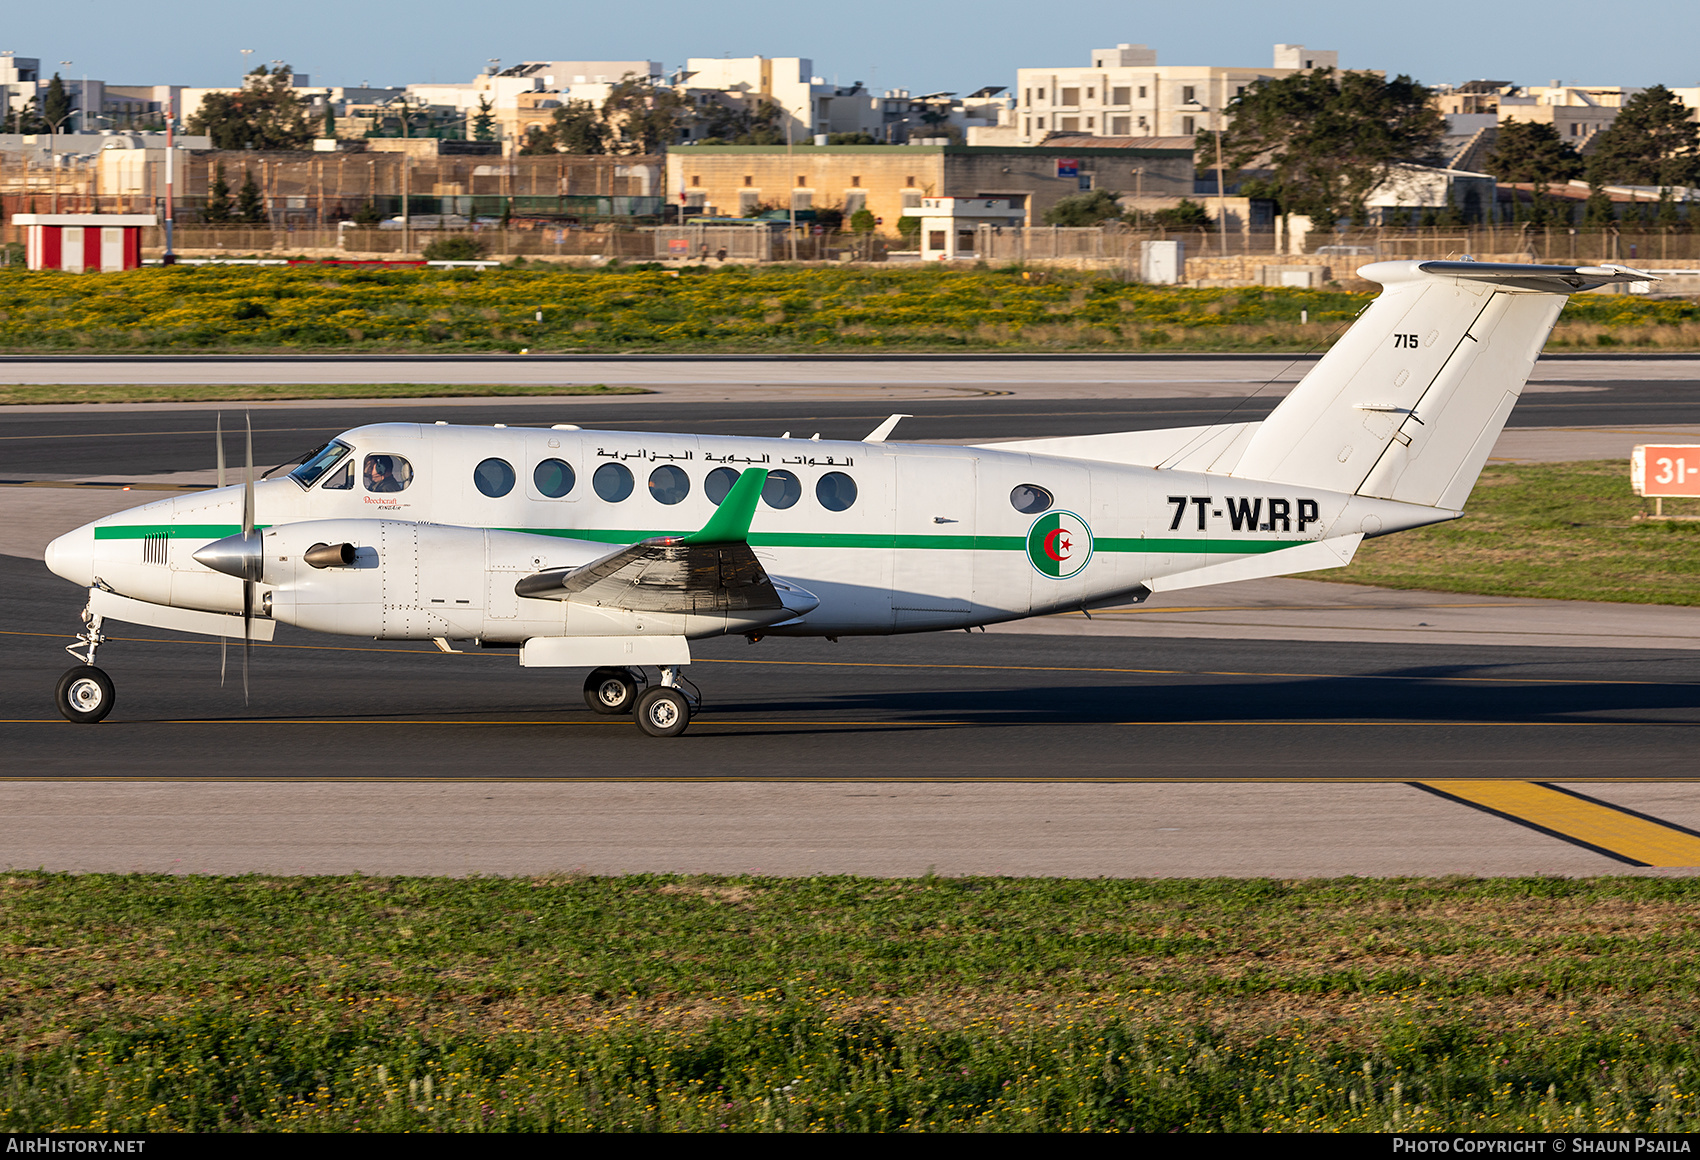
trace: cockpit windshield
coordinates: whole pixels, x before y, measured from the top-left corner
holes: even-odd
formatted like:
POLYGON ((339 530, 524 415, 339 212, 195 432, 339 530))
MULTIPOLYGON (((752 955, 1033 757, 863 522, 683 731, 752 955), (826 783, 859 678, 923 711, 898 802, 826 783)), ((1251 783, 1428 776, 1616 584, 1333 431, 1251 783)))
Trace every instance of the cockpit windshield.
POLYGON ((309 455, 289 476, 305 489, 310 487, 325 473, 350 454, 351 447, 339 441, 333 440, 309 455))

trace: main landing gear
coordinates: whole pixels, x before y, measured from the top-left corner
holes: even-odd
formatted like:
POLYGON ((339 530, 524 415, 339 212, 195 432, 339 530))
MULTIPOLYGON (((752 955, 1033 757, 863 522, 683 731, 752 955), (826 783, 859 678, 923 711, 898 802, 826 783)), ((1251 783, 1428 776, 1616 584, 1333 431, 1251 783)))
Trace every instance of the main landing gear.
POLYGON ((101 632, 103 619, 86 606, 81 615, 85 630, 77 636, 77 643, 65 647, 66 651, 84 663, 66 671, 60 678, 55 689, 55 704, 62 716, 73 723, 92 723, 100 721, 110 712, 115 700, 114 686, 108 674, 93 665, 97 647, 107 639, 101 632))
POLYGON ((595 712, 606 715, 632 713, 641 730, 654 737, 673 737, 683 733, 702 703, 700 690, 680 672, 680 666, 661 666, 659 683, 648 687, 648 679, 641 669, 605 667, 592 670, 583 687, 586 703, 595 712))

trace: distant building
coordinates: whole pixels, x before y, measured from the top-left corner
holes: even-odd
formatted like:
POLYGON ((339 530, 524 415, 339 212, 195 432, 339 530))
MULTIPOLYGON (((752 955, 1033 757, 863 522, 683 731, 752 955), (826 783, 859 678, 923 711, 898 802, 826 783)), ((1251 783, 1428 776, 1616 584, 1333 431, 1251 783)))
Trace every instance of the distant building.
POLYGON ((1508 119, 1552 125, 1560 137, 1582 152, 1588 152, 1597 134, 1612 126, 1624 102, 1644 89, 1618 86, 1519 86, 1506 81, 1476 80, 1457 86, 1436 86, 1434 104, 1447 119, 1449 135, 1462 138, 1496 126, 1502 120, 1508 119))
POLYGON ((1008 217, 1013 224, 1040 225, 1045 211, 1065 197, 1096 188, 1131 194, 1136 188, 1154 197, 1190 195, 1194 184, 1191 146, 1114 148, 979 147, 915 144, 899 146, 681 146, 667 153, 667 196, 687 214, 745 217, 764 209, 838 209, 847 216, 864 207, 881 219, 884 232, 894 232, 898 218, 918 215, 924 198, 964 198, 998 200, 1021 212, 1008 217))
POLYGON ((1226 127, 1225 106, 1252 83, 1285 77, 1308 69, 1332 69, 1338 66, 1338 52, 1276 44, 1270 68, 1158 65, 1156 51, 1144 45, 1121 44, 1112 49, 1092 50, 1088 67, 1019 68, 1012 121, 1016 142, 1035 145, 1054 133, 1120 137, 1192 136, 1226 127))
POLYGON ((813 72, 813 61, 807 58, 757 58, 690 58, 673 79, 673 89, 688 97, 697 111, 696 122, 683 137, 686 142, 708 136, 716 106, 738 113, 753 112, 770 103, 778 115, 773 127, 781 139, 810 144, 817 135, 862 132, 883 140, 884 109, 860 80, 846 86, 829 83, 813 72))

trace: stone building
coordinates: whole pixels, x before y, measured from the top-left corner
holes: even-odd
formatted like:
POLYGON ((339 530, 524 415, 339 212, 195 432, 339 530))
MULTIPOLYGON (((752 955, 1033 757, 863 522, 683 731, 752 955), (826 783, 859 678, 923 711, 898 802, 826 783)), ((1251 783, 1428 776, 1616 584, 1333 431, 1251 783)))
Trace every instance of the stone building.
POLYGON ((898 218, 915 215, 924 197, 1002 198, 1024 212, 1023 225, 1041 224, 1044 212, 1063 198, 1093 188, 1131 194, 1137 186, 1148 195, 1188 196, 1193 190, 1193 156, 1190 147, 1112 148, 981 147, 946 145, 862 146, 798 146, 679 146, 667 153, 666 194, 689 213, 740 218, 764 208, 838 209, 847 216, 864 207, 881 219, 884 232, 891 233, 898 218))

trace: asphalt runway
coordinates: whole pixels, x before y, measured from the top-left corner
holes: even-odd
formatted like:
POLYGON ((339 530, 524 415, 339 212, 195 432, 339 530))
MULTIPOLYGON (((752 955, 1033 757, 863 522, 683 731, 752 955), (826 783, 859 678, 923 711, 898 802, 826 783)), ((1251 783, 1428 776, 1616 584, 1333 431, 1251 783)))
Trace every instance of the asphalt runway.
MULTIPOLYGON (((650 402, 616 398, 603 400, 462 402, 398 401, 392 405, 205 406, 191 409, 59 410, 0 408, 0 478, 66 478, 93 475, 153 475, 209 467, 214 457, 213 432, 218 413, 225 414, 227 432, 245 408, 253 418, 256 462, 267 466, 293 461, 345 429, 384 421, 535 425, 569 422, 592 428, 776 436, 787 430, 799 437, 862 439, 890 413, 891 406, 852 402, 789 402, 781 398, 746 402, 676 401, 659 408, 650 402)), ((1048 399, 993 397, 907 400, 900 408, 914 414, 897 429, 897 440, 967 442, 1165 428, 1263 419, 1280 399, 1271 397, 1048 399)), ((1682 382, 1648 380, 1596 383, 1587 393, 1531 393, 1519 402, 1510 419, 1510 428, 1700 424, 1700 390, 1682 382)))
POLYGON ((583 706, 577 670, 521 670, 511 650, 445 656, 429 645, 321 637, 279 626, 275 642, 252 651, 250 702, 244 706, 237 649, 221 689, 217 643, 116 624, 98 659, 118 686, 114 715, 92 728, 60 722, 49 701, 83 595, 34 561, 0 557, 8 620, 0 642, 0 751, 10 776, 246 778, 456 778, 909 779, 1356 779, 1503 778, 1553 780, 1690 777, 1700 712, 1700 653, 1689 651, 1434 646, 965 633, 819 641, 725 639, 695 643, 692 673, 708 705, 681 740, 649 739, 626 719, 598 717, 583 706))

